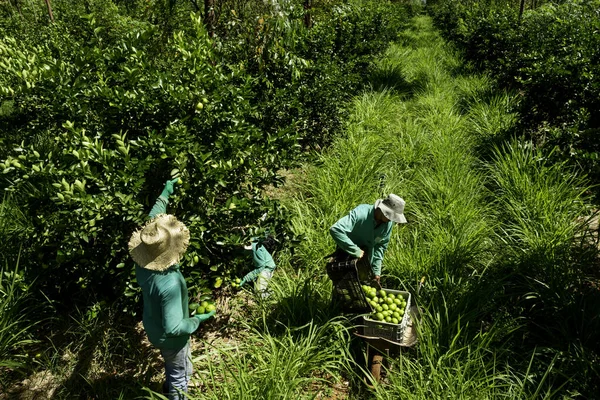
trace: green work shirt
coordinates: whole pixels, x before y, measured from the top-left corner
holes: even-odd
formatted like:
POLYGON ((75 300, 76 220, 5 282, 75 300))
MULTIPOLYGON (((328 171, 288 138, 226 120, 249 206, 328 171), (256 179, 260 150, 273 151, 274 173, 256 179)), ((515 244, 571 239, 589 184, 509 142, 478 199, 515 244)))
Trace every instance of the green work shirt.
POLYGON ((381 223, 378 227, 375 218, 375 206, 368 204, 361 204, 355 208, 347 215, 340 219, 330 228, 330 232, 337 246, 349 254, 356 257, 360 256, 361 247, 365 247, 373 272, 376 276, 381 276, 381 266, 384 252, 387 248, 390 238, 393 226, 393 222, 381 223))
POLYGON ((265 270, 271 271, 275 271, 276 265, 271 255, 263 245, 258 245, 258 247, 256 242, 252 242, 251 249, 253 258, 253 262, 255 269, 251 271, 246 275, 242 279, 243 284, 256 280, 261 273, 265 270))
MULTIPOLYGON (((191 334, 198 329, 200 322, 199 318, 189 317, 187 285, 177 263, 164 271, 155 271, 136 266, 136 279, 142 290, 143 296, 143 325, 149 340, 152 344, 161 349, 182 349, 188 341, 191 334)), ((161 196, 157 200, 149 216, 153 219, 157 214, 165 213, 168 199, 161 196)))
POLYGON ((266 269, 271 271, 275 271, 276 265, 271 255, 263 245, 257 246, 257 242, 254 242, 250 245, 252 246, 253 260, 254 265, 256 269, 266 269))

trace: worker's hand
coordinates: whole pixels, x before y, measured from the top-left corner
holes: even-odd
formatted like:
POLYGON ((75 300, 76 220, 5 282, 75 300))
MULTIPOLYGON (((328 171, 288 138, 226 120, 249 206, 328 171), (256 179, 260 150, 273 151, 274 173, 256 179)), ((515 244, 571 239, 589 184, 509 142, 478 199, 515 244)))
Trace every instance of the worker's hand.
POLYGON ((239 288, 240 288, 247 283, 245 279, 242 279, 239 283, 239 288))
POLYGON ((380 275, 376 275, 374 278, 375 282, 376 281, 380 288, 381 288, 380 277, 380 275))
POLYGON ((216 314, 216 311, 213 310, 208 313, 200 314, 196 314, 194 317, 198 319, 199 319, 200 323, 201 323, 207 320, 216 314))
POLYGON ((360 259, 362 259, 365 254, 364 250, 361 249, 360 255, 357 257, 360 259))
POLYGON ((166 183, 162 193, 160 194, 163 196, 169 198, 167 197, 174 193, 175 184, 179 182, 179 178, 176 179, 168 180, 166 183))

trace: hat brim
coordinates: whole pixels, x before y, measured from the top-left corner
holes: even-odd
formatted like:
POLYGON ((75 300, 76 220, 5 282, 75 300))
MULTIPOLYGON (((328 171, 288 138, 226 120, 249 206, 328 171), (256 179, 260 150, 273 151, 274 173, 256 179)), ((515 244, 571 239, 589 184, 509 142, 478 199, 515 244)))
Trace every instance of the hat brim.
POLYGON ((382 199, 378 199, 375 204, 375 208, 379 208, 381 210, 385 217, 391 221, 398 223, 403 224, 407 223, 407 221, 404 215, 404 214, 395 212, 384 204, 382 199))
POLYGON ((140 267, 151 270, 158 271, 163 271, 174 265, 179 263, 189 244, 190 234, 186 226, 173 215, 165 214, 159 214, 153 219, 149 221, 142 227, 133 233, 128 244, 130 254, 132 258, 140 267), (147 246, 141 241, 141 233, 144 228, 150 224, 157 222, 163 224, 168 224, 171 233, 172 241, 171 245, 167 250, 160 254, 153 254, 147 246))

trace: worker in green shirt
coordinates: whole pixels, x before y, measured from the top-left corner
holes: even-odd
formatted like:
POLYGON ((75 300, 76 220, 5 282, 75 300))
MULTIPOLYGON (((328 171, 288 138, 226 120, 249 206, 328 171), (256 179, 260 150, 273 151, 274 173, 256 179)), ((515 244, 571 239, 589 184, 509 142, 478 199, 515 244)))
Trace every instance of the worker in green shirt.
POLYGON ((188 300, 188 292, 185 280, 180 270, 179 262, 189 243, 190 234, 186 226, 174 216, 165 214, 169 196, 174 192, 175 179, 168 181, 149 214, 150 220, 132 235, 129 242, 129 252, 136 264, 136 279, 142 290, 143 298, 143 325, 150 342, 159 349, 164 360, 165 366, 166 380, 163 390, 170 400, 184 399, 192 372, 191 354, 189 338, 192 333, 197 330, 200 324, 215 314, 214 311, 204 314, 197 314, 193 317, 189 317, 188 300))
POLYGON ((374 205, 368 204, 362 204, 353 209, 350 213, 337 221, 329 230, 337 246, 334 257, 338 259, 347 257, 362 259, 366 256, 376 281, 380 283, 381 267, 384 253, 388 245, 394 223, 407 223, 404 213, 405 200, 394 194, 390 194, 387 198, 377 200, 374 205))
POLYGON ((264 298, 268 297, 267 287, 270 280, 276 267, 276 265, 271 254, 276 249, 276 241, 270 234, 263 239, 253 239, 249 245, 244 246, 244 249, 248 251, 252 251, 254 269, 246 275, 244 277, 239 284, 240 287, 247 283, 256 281, 256 289, 262 296, 264 298))

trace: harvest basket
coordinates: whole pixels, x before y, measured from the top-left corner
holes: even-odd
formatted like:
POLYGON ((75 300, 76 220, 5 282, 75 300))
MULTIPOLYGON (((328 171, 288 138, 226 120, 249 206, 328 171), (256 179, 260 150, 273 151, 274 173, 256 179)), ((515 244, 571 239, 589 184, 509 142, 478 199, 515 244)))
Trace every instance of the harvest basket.
POLYGON ((358 269, 360 266, 358 259, 350 259, 352 260, 340 261, 330 260, 326 266, 327 273, 333 283, 333 298, 339 302, 342 312, 359 313, 366 313, 371 311, 371 308, 362 289, 362 286, 359 277, 358 269))
POLYGON ((390 289, 383 289, 388 293, 392 293, 397 296, 402 296, 406 301, 406 306, 403 317, 399 324, 382 321, 378 321, 373 319, 368 315, 363 316, 364 321, 363 332, 364 336, 371 337, 378 337, 397 342, 402 342, 405 329, 408 326, 410 317, 409 312, 411 305, 411 295, 409 292, 390 289))

